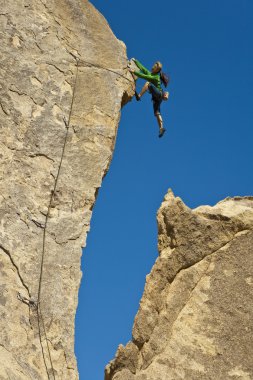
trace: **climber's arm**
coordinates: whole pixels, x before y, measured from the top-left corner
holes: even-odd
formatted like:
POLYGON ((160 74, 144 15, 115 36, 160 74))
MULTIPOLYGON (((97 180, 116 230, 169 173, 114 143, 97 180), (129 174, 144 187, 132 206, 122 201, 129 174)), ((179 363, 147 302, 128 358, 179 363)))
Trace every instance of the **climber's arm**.
POLYGON ((137 59, 133 59, 133 60, 136 65, 141 71, 142 73, 146 75, 150 75, 151 73, 148 69, 143 66, 137 59))
POLYGON ((140 78, 145 79, 148 81, 154 81, 154 76, 152 75, 150 74, 152 73, 146 74, 141 73, 143 72, 134 71, 133 74, 140 78))

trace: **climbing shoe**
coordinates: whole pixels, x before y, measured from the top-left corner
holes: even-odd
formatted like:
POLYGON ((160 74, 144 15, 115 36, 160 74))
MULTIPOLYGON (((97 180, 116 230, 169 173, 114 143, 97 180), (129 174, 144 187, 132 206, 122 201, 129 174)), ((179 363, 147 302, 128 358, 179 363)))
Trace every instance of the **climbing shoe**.
POLYGON ((159 138, 161 138, 165 132, 167 130, 165 128, 161 128, 159 134, 159 138))
POLYGON ((140 101, 141 99, 137 92, 135 92, 135 96, 137 101, 140 101))

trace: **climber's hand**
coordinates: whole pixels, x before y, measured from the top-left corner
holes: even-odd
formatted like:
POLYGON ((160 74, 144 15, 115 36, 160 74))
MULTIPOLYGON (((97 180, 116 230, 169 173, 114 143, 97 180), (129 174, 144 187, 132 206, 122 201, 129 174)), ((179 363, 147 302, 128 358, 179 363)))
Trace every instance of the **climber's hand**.
POLYGON ((131 68, 129 68, 129 71, 134 74, 135 70, 131 68))

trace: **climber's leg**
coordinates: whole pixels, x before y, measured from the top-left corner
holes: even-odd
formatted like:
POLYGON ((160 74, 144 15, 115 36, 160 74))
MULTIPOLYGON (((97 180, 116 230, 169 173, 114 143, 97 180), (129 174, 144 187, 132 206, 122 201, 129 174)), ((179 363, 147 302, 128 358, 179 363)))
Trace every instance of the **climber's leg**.
POLYGON ((149 85, 151 83, 147 82, 146 82, 143 87, 141 91, 138 96, 139 96, 139 100, 143 95, 148 89, 149 87, 149 85))
POLYGON ((159 130, 163 129, 163 120, 161 114, 158 113, 155 115, 158 123, 159 129, 159 130))
POLYGON ((161 99, 159 100, 153 99, 153 102, 154 114, 157 120, 159 128, 159 137, 162 137, 164 133, 166 130, 167 129, 163 128, 163 120, 160 111, 160 106, 162 101, 161 99))
POLYGON ((162 137, 166 130, 167 129, 163 128, 163 120, 161 114, 157 114, 156 117, 158 122, 159 130, 159 137, 162 137))

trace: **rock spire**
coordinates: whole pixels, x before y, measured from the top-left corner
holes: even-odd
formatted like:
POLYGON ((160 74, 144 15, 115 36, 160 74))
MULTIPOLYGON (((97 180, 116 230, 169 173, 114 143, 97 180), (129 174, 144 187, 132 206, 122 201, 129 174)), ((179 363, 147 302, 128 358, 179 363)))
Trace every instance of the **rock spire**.
POLYGON ((157 214, 158 228, 158 242, 159 256, 146 280, 145 290, 135 319, 132 333, 133 339, 125 346, 119 345, 115 359, 108 364, 105 371, 105 380, 177 380, 181 379, 194 380, 253 379, 253 366, 252 362, 253 352, 253 332, 252 328, 253 306, 253 197, 242 197, 228 198, 213 207, 202 206, 192 210, 184 204, 182 200, 169 191, 164 200, 157 214))

